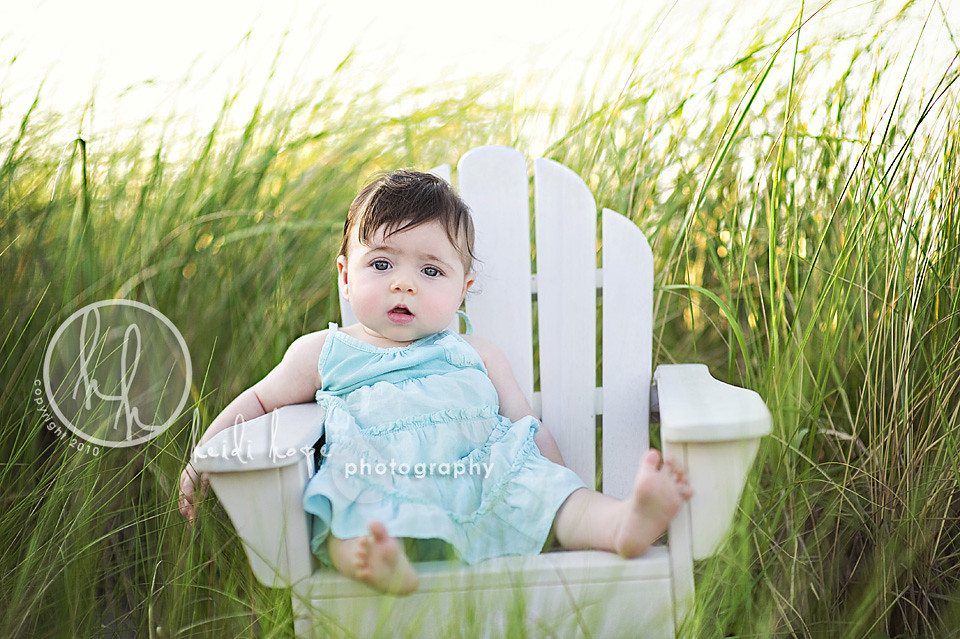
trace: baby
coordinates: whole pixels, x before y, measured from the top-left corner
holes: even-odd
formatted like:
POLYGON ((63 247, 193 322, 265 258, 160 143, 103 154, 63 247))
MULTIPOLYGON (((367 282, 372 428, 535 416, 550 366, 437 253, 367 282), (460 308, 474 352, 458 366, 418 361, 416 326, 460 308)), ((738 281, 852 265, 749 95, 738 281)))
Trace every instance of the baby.
MULTIPOLYGON (((209 427, 200 443, 241 419, 252 419, 285 405, 317 400, 326 410, 324 460, 304 491, 304 508, 314 515, 312 550, 342 573, 384 593, 407 594, 418 588, 418 577, 401 541, 437 538, 449 544, 462 560, 472 563, 489 557, 539 553, 550 535, 565 549, 602 549, 630 558, 642 554, 663 532, 691 492, 683 472, 652 449, 641 458, 631 495, 622 501, 591 490, 565 465, 552 435, 538 423, 503 354, 491 341, 448 331, 476 277, 473 272, 473 225, 467 206, 443 180, 429 174, 403 170, 379 177, 360 191, 349 210, 337 265, 339 288, 359 321, 354 325, 311 333, 294 340, 280 363, 266 377, 232 401, 209 427)), ((181 476, 180 512, 192 522, 197 473, 188 464, 181 476)))

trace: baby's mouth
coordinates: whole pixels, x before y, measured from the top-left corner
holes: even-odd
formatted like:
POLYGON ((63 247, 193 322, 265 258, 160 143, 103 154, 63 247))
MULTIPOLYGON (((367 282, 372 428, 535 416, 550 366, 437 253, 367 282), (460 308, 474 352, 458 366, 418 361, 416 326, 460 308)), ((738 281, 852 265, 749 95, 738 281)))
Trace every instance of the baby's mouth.
POLYGON ((392 322, 402 324, 408 323, 414 319, 414 315, 405 305, 398 305, 388 310, 388 319, 392 322))

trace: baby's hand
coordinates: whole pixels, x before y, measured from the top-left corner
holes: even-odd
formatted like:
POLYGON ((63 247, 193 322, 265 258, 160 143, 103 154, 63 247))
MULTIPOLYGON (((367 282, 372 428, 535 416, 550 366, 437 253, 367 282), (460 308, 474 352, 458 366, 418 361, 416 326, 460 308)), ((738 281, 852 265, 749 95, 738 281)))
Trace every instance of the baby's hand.
POLYGON ((189 462, 182 472, 180 478, 180 491, 178 503, 180 512, 188 521, 192 525, 195 523, 196 513, 194 506, 194 497, 196 488, 199 486, 201 496, 205 495, 209 484, 209 480, 206 474, 199 476, 197 472, 189 462))

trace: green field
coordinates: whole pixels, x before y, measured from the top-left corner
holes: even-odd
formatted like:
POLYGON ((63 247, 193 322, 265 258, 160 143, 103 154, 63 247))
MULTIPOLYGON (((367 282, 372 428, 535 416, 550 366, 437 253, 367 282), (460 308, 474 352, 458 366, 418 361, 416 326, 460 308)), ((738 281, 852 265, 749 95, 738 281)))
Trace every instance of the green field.
POLYGON ((657 264, 654 363, 705 362, 717 378, 757 390, 773 412, 773 433, 764 443, 731 539, 714 558, 698 563, 696 637, 960 637, 960 94, 957 59, 940 68, 894 65, 890 39, 904 35, 906 20, 895 19, 839 41, 805 36, 807 26, 756 32, 734 56, 696 70, 673 58, 652 71, 631 66, 643 44, 629 45, 603 62, 623 78, 616 91, 600 91, 586 79, 574 100, 560 106, 527 101, 485 77, 398 97, 356 79, 349 62, 307 91, 283 91, 244 113, 227 97, 219 121, 199 132, 172 119, 144 121, 136 133, 84 135, 92 111, 58 114, 46 109, 42 89, 29 113, 14 115, 0 103, 0 327, 0 499, 0 637, 281 637, 290 635, 290 599, 255 582, 228 519, 213 498, 204 502, 194 531, 176 513, 177 478, 190 450, 190 412, 196 407, 204 422, 276 364, 293 338, 338 319, 334 264, 346 208, 358 188, 376 170, 452 163, 475 145, 547 146, 546 154, 584 176, 600 206, 623 212, 648 234, 657 264), (117 297, 148 303, 169 317, 186 338, 193 361, 193 392, 182 420, 146 445, 93 453, 70 447, 48 429, 34 394, 46 347, 60 323, 87 303, 117 297))

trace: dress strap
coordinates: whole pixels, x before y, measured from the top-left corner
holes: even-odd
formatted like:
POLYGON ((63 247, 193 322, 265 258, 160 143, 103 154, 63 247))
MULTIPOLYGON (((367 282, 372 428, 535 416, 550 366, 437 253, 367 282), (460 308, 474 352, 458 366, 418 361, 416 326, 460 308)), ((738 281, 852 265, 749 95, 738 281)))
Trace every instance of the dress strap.
POLYGON ((328 329, 332 332, 336 332, 338 329, 338 324, 334 322, 330 322, 328 325, 328 329))
POLYGON ((468 335, 472 335, 473 331, 472 324, 467 314, 463 311, 458 310, 457 315, 464 320, 465 325, 463 334, 468 335))

